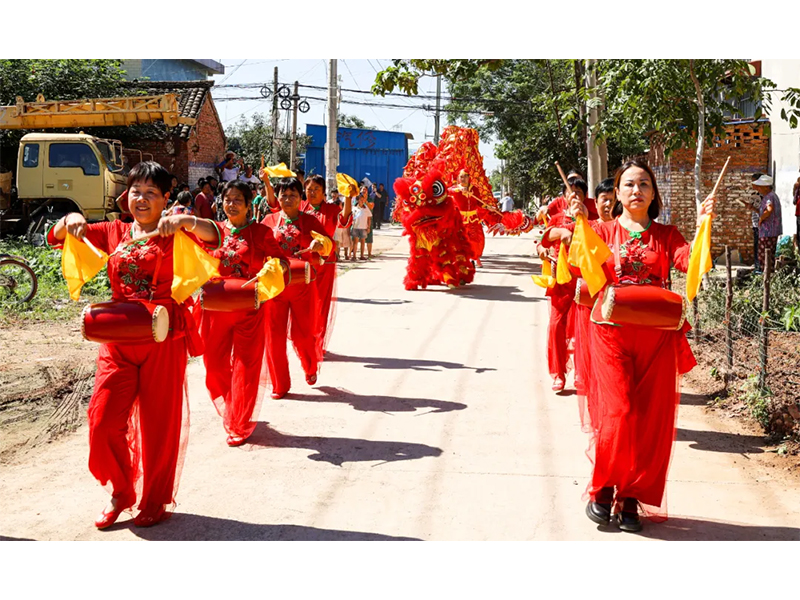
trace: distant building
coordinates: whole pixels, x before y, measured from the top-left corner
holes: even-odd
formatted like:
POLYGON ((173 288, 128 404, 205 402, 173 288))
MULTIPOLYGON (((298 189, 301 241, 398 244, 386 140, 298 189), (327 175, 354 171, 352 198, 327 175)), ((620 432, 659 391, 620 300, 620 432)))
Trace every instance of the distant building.
MULTIPOLYGON (((338 128, 337 139, 339 150, 339 163, 338 172, 348 174, 358 181, 366 177, 376 184, 383 183, 391 196, 394 180, 402 176, 403 170, 408 160, 408 140, 414 138, 409 134, 401 132, 346 128, 338 128)), ((327 127, 322 125, 310 125, 306 125, 306 134, 312 138, 306 149, 304 167, 306 174, 316 173, 326 177, 325 162, 325 146, 327 138, 327 127)))
POLYGON ((214 75, 224 73, 224 65, 211 59, 123 59, 122 67, 126 72, 126 79, 130 81, 146 79, 153 81, 195 81, 208 79, 214 75))

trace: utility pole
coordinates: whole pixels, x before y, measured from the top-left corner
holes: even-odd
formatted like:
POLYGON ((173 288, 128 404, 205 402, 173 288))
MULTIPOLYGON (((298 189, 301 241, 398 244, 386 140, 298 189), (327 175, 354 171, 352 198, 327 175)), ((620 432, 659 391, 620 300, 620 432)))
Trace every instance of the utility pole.
POLYGON ((293 116, 292 129, 291 146, 290 165, 290 169, 294 171, 297 166, 297 117, 299 97, 299 83, 295 80, 294 87, 294 92, 292 97, 293 107, 293 116))
POLYGON ((434 144, 438 145, 440 136, 440 107, 441 85, 441 75, 437 75, 437 79, 436 102, 435 123, 434 140, 434 144))
POLYGON ((336 189, 336 176, 338 164, 338 145, 337 141, 338 121, 338 101, 337 78, 337 59, 329 59, 329 64, 328 73, 329 77, 328 86, 328 119, 326 149, 326 161, 325 165, 326 171, 326 188, 329 192, 336 189))
POLYGON ((272 121, 272 139, 271 160, 271 164, 277 164, 279 142, 278 135, 278 69, 277 65, 274 69, 273 92, 272 121))

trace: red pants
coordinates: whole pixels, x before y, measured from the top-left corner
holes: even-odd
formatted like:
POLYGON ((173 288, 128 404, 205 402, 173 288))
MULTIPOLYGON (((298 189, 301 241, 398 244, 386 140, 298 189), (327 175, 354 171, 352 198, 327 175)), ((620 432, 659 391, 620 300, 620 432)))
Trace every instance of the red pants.
POLYGON ((112 495, 128 507, 136 504, 139 478, 141 482, 138 509, 149 514, 173 507, 188 434, 188 405, 184 408, 185 371, 187 363, 186 337, 170 338, 161 343, 118 344, 101 344, 99 352, 94 391, 88 410, 90 444, 89 469, 102 485, 110 484, 112 495))
POLYGON ((317 373, 319 361, 317 342, 315 338, 317 323, 315 292, 312 285, 300 284, 290 285, 278 296, 264 303, 266 311, 265 321, 267 350, 267 360, 273 393, 287 393, 291 386, 286 343, 289 329, 289 319, 291 314, 291 339, 306 376, 317 373))
POLYGON ((225 429, 231 435, 247 437, 254 431, 261 402, 260 385, 264 367, 265 330, 264 325, 266 311, 263 305, 259 310, 227 312, 203 311, 201 331, 206 350, 203 358, 206 371, 206 386, 218 412, 222 416, 225 429))
POLYGON ((661 506, 675 433, 676 408, 679 400, 678 371, 682 332, 670 332, 644 327, 620 327, 591 324, 593 381, 592 392, 597 394, 597 415, 594 470, 589 493, 594 494, 604 487, 616 487, 617 498, 635 498, 645 505, 656 508, 661 506))
POLYGON ((466 235, 472 251, 472 255, 470 258, 477 261, 482 256, 485 245, 485 237, 482 225, 480 221, 473 221, 465 224, 466 235))
POLYGON ((327 347, 331 335, 335 312, 333 301, 336 273, 336 262, 326 263, 316 268, 315 296, 317 305, 316 313, 318 318, 316 335, 318 357, 322 357, 327 347))
POLYGON ((573 337, 574 322, 574 311, 573 311, 576 280, 575 279, 565 284, 557 284, 547 292, 551 303, 548 330, 548 360, 549 372, 553 377, 558 376, 564 377, 567 371, 568 355, 568 340, 573 337))
POLYGON ((590 393, 592 358, 592 342, 590 326, 591 308, 577 304, 574 307, 574 346, 575 380, 579 404, 580 417, 583 431, 590 432, 597 422, 596 394, 590 393))

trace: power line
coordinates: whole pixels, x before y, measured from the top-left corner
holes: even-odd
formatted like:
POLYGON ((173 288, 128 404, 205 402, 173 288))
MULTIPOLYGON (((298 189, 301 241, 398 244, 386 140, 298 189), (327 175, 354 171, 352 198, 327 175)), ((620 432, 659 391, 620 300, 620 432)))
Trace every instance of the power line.
POLYGON ((235 73, 248 59, 245 59, 220 81, 219 83, 221 83, 225 81, 235 73))

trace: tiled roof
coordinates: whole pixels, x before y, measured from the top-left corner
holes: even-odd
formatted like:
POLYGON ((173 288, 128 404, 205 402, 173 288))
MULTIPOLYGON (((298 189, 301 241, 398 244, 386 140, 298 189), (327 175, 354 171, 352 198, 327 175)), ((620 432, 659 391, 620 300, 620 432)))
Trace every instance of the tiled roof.
MULTIPOLYGON (((124 86, 153 95, 172 93, 178 96, 180 116, 194 118, 198 118, 207 95, 214 82, 209 80, 199 80, 201 81, 178 82, 140 81, 126 82, 124 86)), ((178 125, 175 129, 175 133, 184 139, 188 138, 192 127, 188 125, 178 125)))

